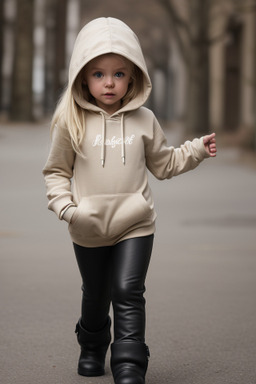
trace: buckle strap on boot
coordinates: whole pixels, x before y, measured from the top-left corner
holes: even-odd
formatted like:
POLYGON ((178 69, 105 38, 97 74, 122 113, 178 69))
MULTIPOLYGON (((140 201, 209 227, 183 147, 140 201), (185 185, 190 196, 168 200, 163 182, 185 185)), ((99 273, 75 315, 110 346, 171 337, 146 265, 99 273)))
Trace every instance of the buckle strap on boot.
POLYGON ((75 332, 77 334, 77 338, 78 342, 81 346, 81 347, 85 347, 91 345, 91 342, 94 346, 98 345, 107 344, 107 345, 110 343, 111 339, 110 329, 111 325, 111 320, 109 316, 105 325, 102 330, 100 330, 96 332, 90 332, 85 329, 82 325, 81 322, 81 318, 76 325, 75 332))
POLYGON ((109 316, 107 322, 103 329, 97 332, 88 332, 81 324, 81 318, 76 325, 75 332, 77 335, 77 340, 81 347, 81 352, 78 364, 78 374, 85 376, 100 376, 104 374, 105 358, 107 350, 111 340, 110 328, 111 326, 111 320, 109 316))

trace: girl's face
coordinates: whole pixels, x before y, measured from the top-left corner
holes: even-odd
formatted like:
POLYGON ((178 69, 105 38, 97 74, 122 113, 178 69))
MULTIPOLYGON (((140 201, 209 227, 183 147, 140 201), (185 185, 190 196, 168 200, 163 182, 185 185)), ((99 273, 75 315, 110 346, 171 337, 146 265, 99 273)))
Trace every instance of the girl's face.
POLYGON ((126 94, 128 89, 129 83, 131 82, 132 64, 129 60, 119 55, 110 53, 97 57, 89 62, 85 67, 84 74, 84 83, 88 86, 90 94, 95 98, 96 105, 103 109, 109 114, 113 114, 121 107, 122 99, 126 94))

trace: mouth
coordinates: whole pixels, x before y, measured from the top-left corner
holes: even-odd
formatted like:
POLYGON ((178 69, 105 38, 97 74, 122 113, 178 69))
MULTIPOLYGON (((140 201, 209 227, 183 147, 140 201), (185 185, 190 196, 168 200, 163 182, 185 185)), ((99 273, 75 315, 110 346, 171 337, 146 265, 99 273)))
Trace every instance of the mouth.
POLYGON ((113 93, 105 93, 104 96, 110 97, 116 95, 113 93))

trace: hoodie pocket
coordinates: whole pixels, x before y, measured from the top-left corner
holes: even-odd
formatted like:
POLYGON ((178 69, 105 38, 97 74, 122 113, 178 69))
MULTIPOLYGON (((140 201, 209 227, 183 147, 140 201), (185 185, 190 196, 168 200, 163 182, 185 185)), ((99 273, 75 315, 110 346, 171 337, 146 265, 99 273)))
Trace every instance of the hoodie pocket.
POLYGON ((135 227, 139 227, 141 223, 150 218, 153 210, 146 201, 141 193, 136 193, 132 194, 102 195, 96 195, 82 198, 82 199, 73 215, 72 222, 69 226, 70 232, 74 239, 84 240, 102 237, 111 239, 122 236, 124 234, 135 227))

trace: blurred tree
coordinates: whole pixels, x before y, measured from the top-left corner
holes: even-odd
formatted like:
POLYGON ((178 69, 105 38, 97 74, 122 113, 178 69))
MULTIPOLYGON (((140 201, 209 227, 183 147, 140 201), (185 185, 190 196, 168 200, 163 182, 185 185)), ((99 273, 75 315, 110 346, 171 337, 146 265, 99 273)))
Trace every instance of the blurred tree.
POLYGON ((17 13, 15 29, 15 43, 13 67, 13 72, 11 96, 10 119, 15 120, 20 120, 24 121, 33 119, 32 84, 33 58, 33 22, 34 0, 19 0, 17 3, 17 13))
POLYGON ((169 16, 172 32, 179 48, 180 54, 183 59, 187 69, 188 84, 187 101, 187 114, 186 119, 187 131, 194 132, 205 132, 208 128, 209 123, 208 90, 209 86, 208 79, 209 62, 208 53, 208 27, 209 1, 201 0, 184 0, 179 2, 174 0, 160 0, 160 2, 166 10, 169 16))
MULTIPOLYGON (((256 43, 255 41, 254 52, 254 71, 255 75, 254 82, 254 139, 253 148, 256 153, 256 43)), ((256 21, 255 23, 255 28, 256 30, 256 21)), ((255 10, 256 8, 256 3, 255 5, 255 10)), ((256 35, 256 31, 255 30, 255 35, 256 35)), ((256 20, 256 15, 255 18, 256 20)))
POLYGON ((65 78, 66 60, 66 50, 67 6, 67 0, 46 0, 46 23, 45 21, 46 29, 46 37, 45 60, 45 97, 44 106, 46 112, 52 112, 59 97, 65 83, 65 78))
MULTIPOLYGON (((3 50, 4 36, 3 38, 4 30, 4 0, 1 0, 0 3, 0 75, 2 79, 3 58, 3 50)), ((0 110, 2 110, 2 81, 0 81, 0 110)))
POLYGON ((234 17, 241 23, 242 29, 241 38, 242 36, 241 53, 241 73, 240 88, 241 88, 239 101, 241 110, 240 125, 238 128, 239 141, 241 145, 248 149, 252 149, 256 151, 256 68, 256 38, 255 40, 256 32, 256 0, 232 0, 234 7, 234 17))

